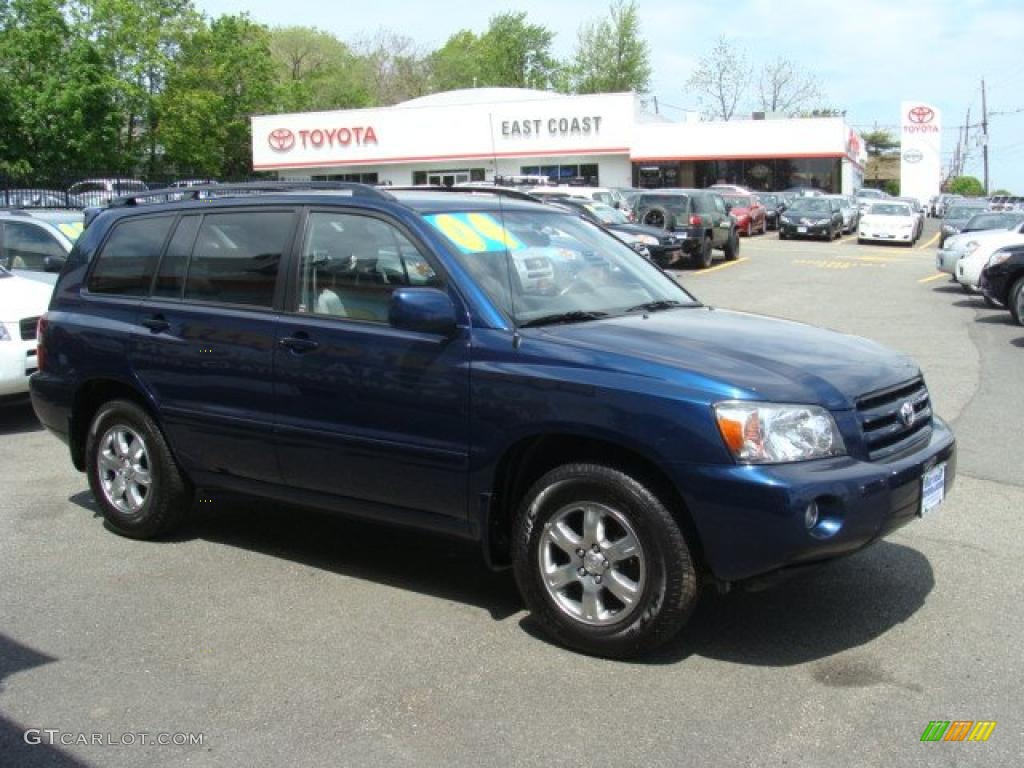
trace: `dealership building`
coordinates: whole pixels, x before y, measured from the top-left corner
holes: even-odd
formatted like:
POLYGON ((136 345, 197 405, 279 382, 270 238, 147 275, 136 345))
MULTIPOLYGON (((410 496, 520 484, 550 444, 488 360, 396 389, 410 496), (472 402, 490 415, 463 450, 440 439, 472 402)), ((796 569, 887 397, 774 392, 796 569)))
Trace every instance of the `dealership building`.
POLYGON ((848 194, 861 186, 866 155, 862 139, 842 118, 756 119, 721 122, 674 122, 646 110, 635 93, 621 93, 573 96, 527 89, 481 88, 432 94, 390 107, 258 116, 252 118, 253 166, 256 171, 273 171, 288 180, 338 180, 400 185, 445 184, 492 180, 495 176, 540 175, 556 182, 623 187, 705 187, 718 182, 740 184, 764 191, 805 185, 848 194))

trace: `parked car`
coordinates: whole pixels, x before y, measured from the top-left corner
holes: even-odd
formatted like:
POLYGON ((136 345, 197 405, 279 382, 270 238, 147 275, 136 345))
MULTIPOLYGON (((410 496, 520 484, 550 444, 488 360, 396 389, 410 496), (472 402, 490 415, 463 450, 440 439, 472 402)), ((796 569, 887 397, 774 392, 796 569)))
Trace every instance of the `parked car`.
POLYGON ((29 390, 29 378, 37 369, 36 336, 38 319, 46 312, 52 293, 52 286, 13 275, 9 270, 0 265, 0 404, 24 400, 29 390))
POLYGON ((858 244, 871 241, 896 242, 910 247, 916 242, 918 231, 918 217, 909 204, 893 200, 873 203, 862 216, 858 229, 858 244))
POLYGON ((0 189, 0 208, 18 209, 57 208, 70 208, 74 202, 68 194, 62 190, 34 188, 32 189, 0 189))
POLYGON ((0 265, 20 277, 32 279, 53 285, 60 270, 64 265, 68 253, 83 229, 83 214, 79 211, 35 209, 31 210, 0 211, 0 265))
POLYGON ((805 186, 795 186, 784 190, 784 193, 791 195, 795 198, 802 197, 815 197, 824 195, 825 193, 821 190, 815 187, 805 186))
POLYGON ((939 195, 936 203, 934 216, 938 218, 943 218, 949 206, 954 203, 965 199, 962 195, 951 193, 944 193, 939 195))
POLYGON ((1016 322, 1024 326, 1024 244, 1002 248, 993 253, 981 275, 980 286, 986 298, 1007 308, 1016 322))
MULTIPOLYGON (((981 244, 985 242, 1009 244, 1019 240, 1024 241, 1024 219, 1006 229, 985 229, 970 231, 966 231, 948 238, 943 248, 938 249, 936 256, 936 267, 938 271, 949 273, 956 282, 956 266, 960 259, 972 253, 981 244)), ((991 214, 981 214, 971 219, 986 217, 991 214)), ((994 214, 1001 217, 1008 217, 1007 213, 994 214)))
POLYGON ((964 254, 956 263, 955 279, 968 292, 981 292, 981 275, 994 253, 1003 248, 1024 244, 1024 235, 1013 231, 1003 233, 976 233, 973 243, 966 247, 964 254))
POLYGON ((738 233, 733 219, 729 216, 723 197, 713 190, 679 189, 642 190, 633 200, 638 223, 671 231, 681 240, 684 253, 689 255, 694 265, 704 269, 712 265, 714 250, 721 250, 726 260, 733 260, 738 257, 740 246, 738 233))
POLYGON ((759 198, 765 209, 765 216, 766 226, 768 230, 777 230, 779 225, 779 219, 786 208, 786 199, 782 193, 769 192, 759 194, 759 198))
POLYGON ((842 231, 843 234, 848 234, 856 231, 860 216, 860 212, 856 200, 853 196, 839 195, 825 195, 826 199, 833 199, 838 201, 843 222, 842 231))
POLYGON ((790 566, 810 564, 854 552, 934 509, 953 485, 956 461, 954 435, 933 411, 928 390, 914 361, 871 342, 786 321, 704 307, 671 278, 592 225, 545 205, 478 194, 378 190, 347 184, 348 195, 319 191, 279 193, 265 184, 209 200, 115 206, 97 215, 76 244, 39 328, 39 371, 31 379, 33 406, 42 423, 69 444, 73 464, 84 472, 108 527, 124 535, 145 539, 170 533, 191 506, 192 488, 226 489, 446 533, 479 542, 488 563, 511 566, 527 606, 546 633, 572 648, 615 658, 643 653, 675 635, 685 624, 703 587, 738 583, 790 566), (587 261, 576 271, 542 237, 551 229, 576 240, 587 261))
POLYGON ((76 206, 80 207, 101 206, 119 197, 146 191, 149 187, 141 180, 126 178, 98 178, 82 180, 71 185, 68 190, 76 206))
POLYGON ((780 219, 779 239, 783 240, 791 238, 818 238, 830 241, 842 236, 843 218, 838 200, 820 196, 795 198, 780 219))
POLYGON ((861 214, 863 215, 871 203, 890 198, 884 191, 872 188, 860 188, 854 194, 861 214))
POLYGON ((894 200, 908 204, 913 212, 917 220, 914 240, 915 242, 920 238, 923 233, 924 226, 926 217, 924 208, 921 204, 920 200, 914 197, 905 197, 895 197, 894 200))
POLYGON ((645 246, 651 258, 655 263, 664 268, 679 264, 684 257, 680 240, 674 233, 658 228, 632 223, 621 210, 596 201, 578 198, 559 198, 555 204, 562 206, 577 213, 593 223, 615 234, 640 243, 645 246))
POLYGON ((721 196, 725 202, 727 212, 732 216, 736 223, 736 228, 739 233, 748 236, 758 233, 764 234, 767 229, 766 212, 757 195, 747 194, 726 193, 721 196))
POLYGON ((987 210, 987 201, 981 200, 968 200, 964 199, 951 204, 945 209, 940 232, 939 248, 943 247, 947 238, 960 233, 971 217, 980 212, 987 210))
POLYGON ((708 187, 708 189, 713 190, 723 195, 729 194, 748 195, 754 194, 753 190, 745 186, 722 183, 716 183, 708 187))

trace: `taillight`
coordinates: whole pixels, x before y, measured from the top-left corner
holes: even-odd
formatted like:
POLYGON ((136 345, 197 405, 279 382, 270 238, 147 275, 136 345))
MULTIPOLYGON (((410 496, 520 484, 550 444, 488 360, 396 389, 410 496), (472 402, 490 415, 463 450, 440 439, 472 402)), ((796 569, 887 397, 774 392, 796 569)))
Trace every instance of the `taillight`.
POLYGON ((38 318, 36 333, 36 348, 37 364, 38 370, 42 371, 46 368, 45 337, 48 325, 48 321, 45 314, 38 318))
POLYGON ((703 225, 702 218, 698 215, 691 215, 689 221, 689 225, 694 227, 698 227, 703 225))

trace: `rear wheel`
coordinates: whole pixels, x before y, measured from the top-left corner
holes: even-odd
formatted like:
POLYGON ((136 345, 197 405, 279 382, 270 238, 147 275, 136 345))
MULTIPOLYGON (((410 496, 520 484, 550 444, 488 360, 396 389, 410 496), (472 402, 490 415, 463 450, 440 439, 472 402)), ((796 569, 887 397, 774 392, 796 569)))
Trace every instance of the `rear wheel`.
POLYGON ((109 526, 121 535, 144 539, 168 533, 182 521, 188 510, 192 495, 190 486, 180 471, 158 427, 146 411, 135 403, 124 400, 114 400, 102 406, 93 419, 87 439, 86 452, 87 473, 91 489, 109 526))
POLYGON ((528 492, 516 518, 513 558, 516 579, 529 611, 550 636, 569 647, 600 656, 623 658, 642 654, 674 636, 685 624, 696 602, 698 589, 694 565, 682 531, 658 497, 635 478, 611 467, 591 464, 569 464, 548 472, 528 492))
POLYGON ((751 220, 748 220, 745 230, 745 235, 748 237, 752 237, 753 233, 753 224, 751 220))
POLYGON ((740 243, 738 235, 735 230, 731 231, 728 239, 723 248, 723 251, 726 261, 733 261, 737 259, 740 249, 740 243))
POLYGON ((713 262, 713 245, 711 236, 705 236, 702 243, 700 251, 695 255, 693 260, 696 267, 705 269, 711 266, 713 262))

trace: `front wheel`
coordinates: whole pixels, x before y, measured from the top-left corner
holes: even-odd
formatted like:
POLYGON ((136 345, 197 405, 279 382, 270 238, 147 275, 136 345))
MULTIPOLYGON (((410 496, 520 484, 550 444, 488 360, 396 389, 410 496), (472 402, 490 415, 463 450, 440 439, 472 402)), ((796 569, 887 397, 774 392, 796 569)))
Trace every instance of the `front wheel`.
POLYGON ((685 624, 696 602, 698 589, 695 568, 683 533, 659 498, 635 478, 609 466, 571 463, 548 472, 527 493, 516 520, 513 557, 516 580, 527 606, 544 630, 560 643, 583 652, 613 658, 625 658, 644 653, 673 637, 685 624))
POLYGON ((179 469, 161 432, 149 414, 136 403, 125 400, 114 400, 103 405, 96 414, 90 426, 86 448, 86 466, 90 487, 109 526, 119 534, 134 538, 146 539, 168 533, 183 520, 191 502, 191 488, 179 469))
POLYGON ((1013 318, 1019 325, 1024 325, 1024 277, 1018 279, 1010 291, 1008 297, 1008 307, 1013 318))

